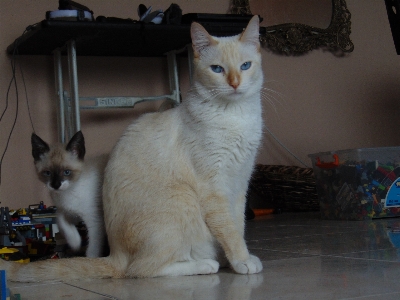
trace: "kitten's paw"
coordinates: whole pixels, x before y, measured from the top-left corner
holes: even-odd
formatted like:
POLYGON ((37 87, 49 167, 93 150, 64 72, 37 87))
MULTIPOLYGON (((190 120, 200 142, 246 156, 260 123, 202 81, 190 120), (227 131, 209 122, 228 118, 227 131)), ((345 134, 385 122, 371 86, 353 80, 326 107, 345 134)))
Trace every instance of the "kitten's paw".
POLYGON ((197 262, 198 271, 199 273, 197 274, 210 274, 217 273, 219 268, 219 264, 217 261, 210 259, 204 259, 197 262))
POLYGON ((76 230, 76 234, 70 234, 67 239, 67 241, 70 247, 75 251, 79 250, 81 246, 81 237, 77 231, 76 230))
POLYGON ((259 258, 253 255, 250 255, 248 260, 244 261, 234 261, 231 263, 232 267, 237 273, 242 274, 250 274, 259 273, 263 268, 262 264, 259 258))

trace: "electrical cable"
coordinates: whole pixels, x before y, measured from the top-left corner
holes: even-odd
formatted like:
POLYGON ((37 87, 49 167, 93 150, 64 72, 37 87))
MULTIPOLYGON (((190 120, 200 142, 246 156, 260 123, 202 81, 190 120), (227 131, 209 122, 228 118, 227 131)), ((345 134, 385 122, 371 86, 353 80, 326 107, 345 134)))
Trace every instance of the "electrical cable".
POLYGON ((63 284, 79 289, 96 294, 104 297, 110 299, 119 300, 119 298, 117 298, 111 295, 103 293, 101 293, 85 288, 75 285, 74 285, 70 283, 63 282, 63 284))
MULTIPOLYGON (((15 128, 16 123, 18 118, 19 110, 19 97, 17 81, 16 76, 16 67, 17 61, 16 57, 18 53, 18 45, 21 38, 17 38, 14 42, 14 46, 11 60, 12 76, 7 90, 6 97, 6 105, 4 109, 0 118, 0 123, 8 109, 9 103, 9 95, 12 85, 14 84, 16 96, 16 107, 14 119, 12 126, 7 139, 6 145, 1 157, 0 162, 0 187, 2 180, 2 166, 3 160, 7 151, 12 134, 15 128)), ((34 133, 34 128, 30 111, 27 92, 26 86, 23 74, 21 64, 20 69, 26 96, 26 100, 30 121, 34 133)), ((34 28, 38 23, 28 26, 23 32, 22 36, 28 31, 34 28)))
POLYGON ((298 161, 303 165, 308 168, 310 167, 305 163, 293 153, 274 135, 266 125, 264 125, 264 126, 268 132, 275 140, 278 144, 282 147, 298 161))
POLYGON ((12 134, 14 130, 18 115, 19 109, 19 100, 18 89, 16 80, 15 67, 15 59, 17 40, 14 43, 14 45, 13 56, 11 60, 12 74, 12 78, 8 87, 6 98, 6 106, 5 110, 4 110, 0 120, 0 122, 8 109, 9 97, 9 93, 11 89, 12 84, 14 83, 16 94, 16 108, 14 120, 7 140, 6 145, 0 160, 0 185, 1 187, 2 178, 1 173, 2 175, 2 166, 3 160, 7 151, 12 134))
POLYGON ((28 114, 30 121, 33 132, 34 134, 35 132, 35 131, 33 123, 31 114, 30 109, 29 103, 27 90, 26 85, 22 68, 21 64, 19 64, 20 68, 21 75, 24 88, 25 95, 26 99, 26 103, 28 114))

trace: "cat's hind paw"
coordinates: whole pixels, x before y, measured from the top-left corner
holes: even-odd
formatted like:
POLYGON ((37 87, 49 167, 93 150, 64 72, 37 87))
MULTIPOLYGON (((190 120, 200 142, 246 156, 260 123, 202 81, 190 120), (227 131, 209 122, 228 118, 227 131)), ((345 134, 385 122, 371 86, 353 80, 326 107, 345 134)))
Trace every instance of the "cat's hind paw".
POLYGON ((235 261, 231 262, 232 267, 234 271, 240 274, 250 274, 259 273, 263 268, 262 264, 259 258, 253 255, 250 255, 248 260, 244 261, 235 261))
POLYGON ((198 272, 198 274, 210 274, 217 273, 219 268, 219 264, 217 261, 210 259, 204 259, 197 262, 198 272))
POLYGON ((178 262, 173 263, 163 268, 157 276, 172 276, 193 275, 197 275, 212 274, 217 273, 219 267, 219 263, 212 259, 200 259, 202 260, 197 260, 178 262))

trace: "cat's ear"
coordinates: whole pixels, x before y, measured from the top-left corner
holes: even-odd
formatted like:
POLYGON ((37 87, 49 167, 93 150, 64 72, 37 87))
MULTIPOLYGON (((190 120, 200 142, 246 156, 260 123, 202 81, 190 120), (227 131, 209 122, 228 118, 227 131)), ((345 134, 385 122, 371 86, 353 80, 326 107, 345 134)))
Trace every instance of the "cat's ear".
POLYGON ((78 131, 71 139, 67 145, 66 148, 66 150, 70 152, 77 157, 82 160, 84 158, 85 154, 85 144, 84 137, 81 131, 78 131))
POLYGON ((38 161, 41 160, 41 156, 50 151, 50 149, 49 145, 45 142, 38 136, 34 133, 32 133, 31 138, 32 151, 32 155, 34 159, 34 161, 38 161))
POLYGON ((195 57, 199 57, 202 51, 208 47, 214 45, 218 44, 218 40, 217 42, 206 30, 203 26, 198 23, 194 22, 193 22, 191 26, 191 32, 192 44, 195 57))
POLYGON ((259 34, 259 17, 260 16, 256 15, 252 17, 243 33, 241 34, 240 39, 241 42, 252 44, 258 48, 260 47, 259 34))

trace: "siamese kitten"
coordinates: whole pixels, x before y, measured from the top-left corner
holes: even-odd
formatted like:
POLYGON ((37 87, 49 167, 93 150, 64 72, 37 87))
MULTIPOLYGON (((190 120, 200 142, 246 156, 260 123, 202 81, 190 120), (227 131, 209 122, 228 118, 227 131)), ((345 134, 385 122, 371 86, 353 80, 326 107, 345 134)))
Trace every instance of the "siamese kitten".
POLYGON ((78 131, 71 139, 66 147, 62 145, 56 145, 51 147, 38 136, 33 133, 31 137, 32 153, 35 165, 39 179, 46 185, 50 192, 51 197, 54 203, 57 207, 57 223, 71 248, 76 251, 81 248, 81 237, 74 223, 74 217, 77 216, 85 222, 88 232, 89 243, 86 250, 86 256, 91 257, 98 257, 102 255, 106 235, 104 225, 102 201, 102 186, 104 169, 106 162, 106 157, 100 157, 85 161, 85 146, 84 137, 81 131, 78 131))
POLYGON ((179 107, 161 112, 145 114, 128 127, 112 151, 105 173, 103 193, 105 224, 110 246, 110 256, 99 258, 77 258, 46 261, 24 265, 0 262, 0 268, 7 268, 10 279, 18 281, 68 280, 86 278, 125 278, 206 274, 216 273, 221 265, 227 262, 234 271, 241 274, 250 274, 262 271, 262 265, 259 259, 249 253, 244 238, 244 215, 246 192, 262 133, 261 102, 261 89, 263 82, 259 37, 259 18, 255 15, 241 34, 230 37, 212 37, 199 23, 192 23, 191 28, 195 70, 194 82, 186 98, 179 107))

